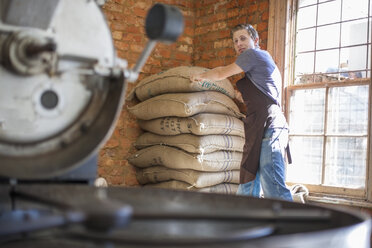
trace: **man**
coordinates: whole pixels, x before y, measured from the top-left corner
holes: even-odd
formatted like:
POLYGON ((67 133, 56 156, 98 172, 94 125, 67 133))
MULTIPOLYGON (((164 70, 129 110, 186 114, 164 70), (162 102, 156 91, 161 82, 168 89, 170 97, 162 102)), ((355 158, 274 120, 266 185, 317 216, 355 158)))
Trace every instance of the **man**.
POLYGON ((204 80, 217 81, 244 72, 246 77, 237 82, 236 85, 240 93, 236 95, 236 99, 244 102, 247 112, 244 122, 245 134, 246 138, 240 172, 240 183, 237 194, 260 197, 261 187, 265 198, 274 198, 292 201, 291 193, 285 184, 285 167, 284 156, 288 141, 288 126, 285 118, 280 108, 281 102, 281 76, 279 71, 272 58, 268 52, 260 49, 259 44, 259 37, 257 32, 250 24, 240 24, 232 29, 232 35, 234 48, 238 56, 235 62, 226 66, 217 67, 201 74, 191 76, 191 81, 206 81, 204 80))

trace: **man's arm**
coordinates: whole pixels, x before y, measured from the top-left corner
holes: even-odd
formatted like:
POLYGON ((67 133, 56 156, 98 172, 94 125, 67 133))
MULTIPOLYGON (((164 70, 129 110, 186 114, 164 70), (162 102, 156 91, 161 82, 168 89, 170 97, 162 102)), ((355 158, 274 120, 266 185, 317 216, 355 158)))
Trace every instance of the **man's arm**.
POLYGON ((199 74, 193 75, 190 77, 191 81, 201 81, 206 80, 217 81, 225 79, 229 77, 240 73, 244 71, 235 63, 231 64, 226 66, 217 67, 206 72, 199 74))

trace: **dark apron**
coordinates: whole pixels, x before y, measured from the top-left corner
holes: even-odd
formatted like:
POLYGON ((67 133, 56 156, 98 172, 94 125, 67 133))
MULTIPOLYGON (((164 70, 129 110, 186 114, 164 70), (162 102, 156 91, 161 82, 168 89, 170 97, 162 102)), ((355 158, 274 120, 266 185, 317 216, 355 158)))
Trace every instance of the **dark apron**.
POLYGON ((268 110, 270 106, 276 103, 263 93, 246 77, 244 77, 237 82, 236 85, 241 94, 246 106, 246 117, 243 119, 245 132, 245 144, 243 150, 243 156, 240 171, 240 183, 242 184, 254 180, 258 169, 260 159, 261 145, 265 129, 269 125, 268 120, 269 113, 268 110))

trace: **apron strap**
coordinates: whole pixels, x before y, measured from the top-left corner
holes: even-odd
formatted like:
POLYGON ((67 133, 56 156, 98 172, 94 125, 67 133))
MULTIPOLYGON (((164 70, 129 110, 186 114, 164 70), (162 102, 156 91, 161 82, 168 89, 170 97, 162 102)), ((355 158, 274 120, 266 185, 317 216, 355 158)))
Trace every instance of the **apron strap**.
POLYGON ((289 143, 286 148, 285 148, 287 156, 288 164, 292 164, 292 160, 290 148, 289 143))

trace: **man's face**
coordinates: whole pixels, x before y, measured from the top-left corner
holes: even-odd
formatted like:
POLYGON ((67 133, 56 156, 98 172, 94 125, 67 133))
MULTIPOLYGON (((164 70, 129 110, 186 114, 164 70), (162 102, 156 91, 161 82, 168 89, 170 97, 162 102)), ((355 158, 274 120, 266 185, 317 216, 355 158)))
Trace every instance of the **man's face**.
POLYGON ((257 43, 258 39, 255 41, 253 40, 246 29, 240 29, 242 30, 238 30, 233 33, 233 38, 234 48, 237 54, 238 56, 246 50, 252 48, 254 48, 256 43, 257 43))

